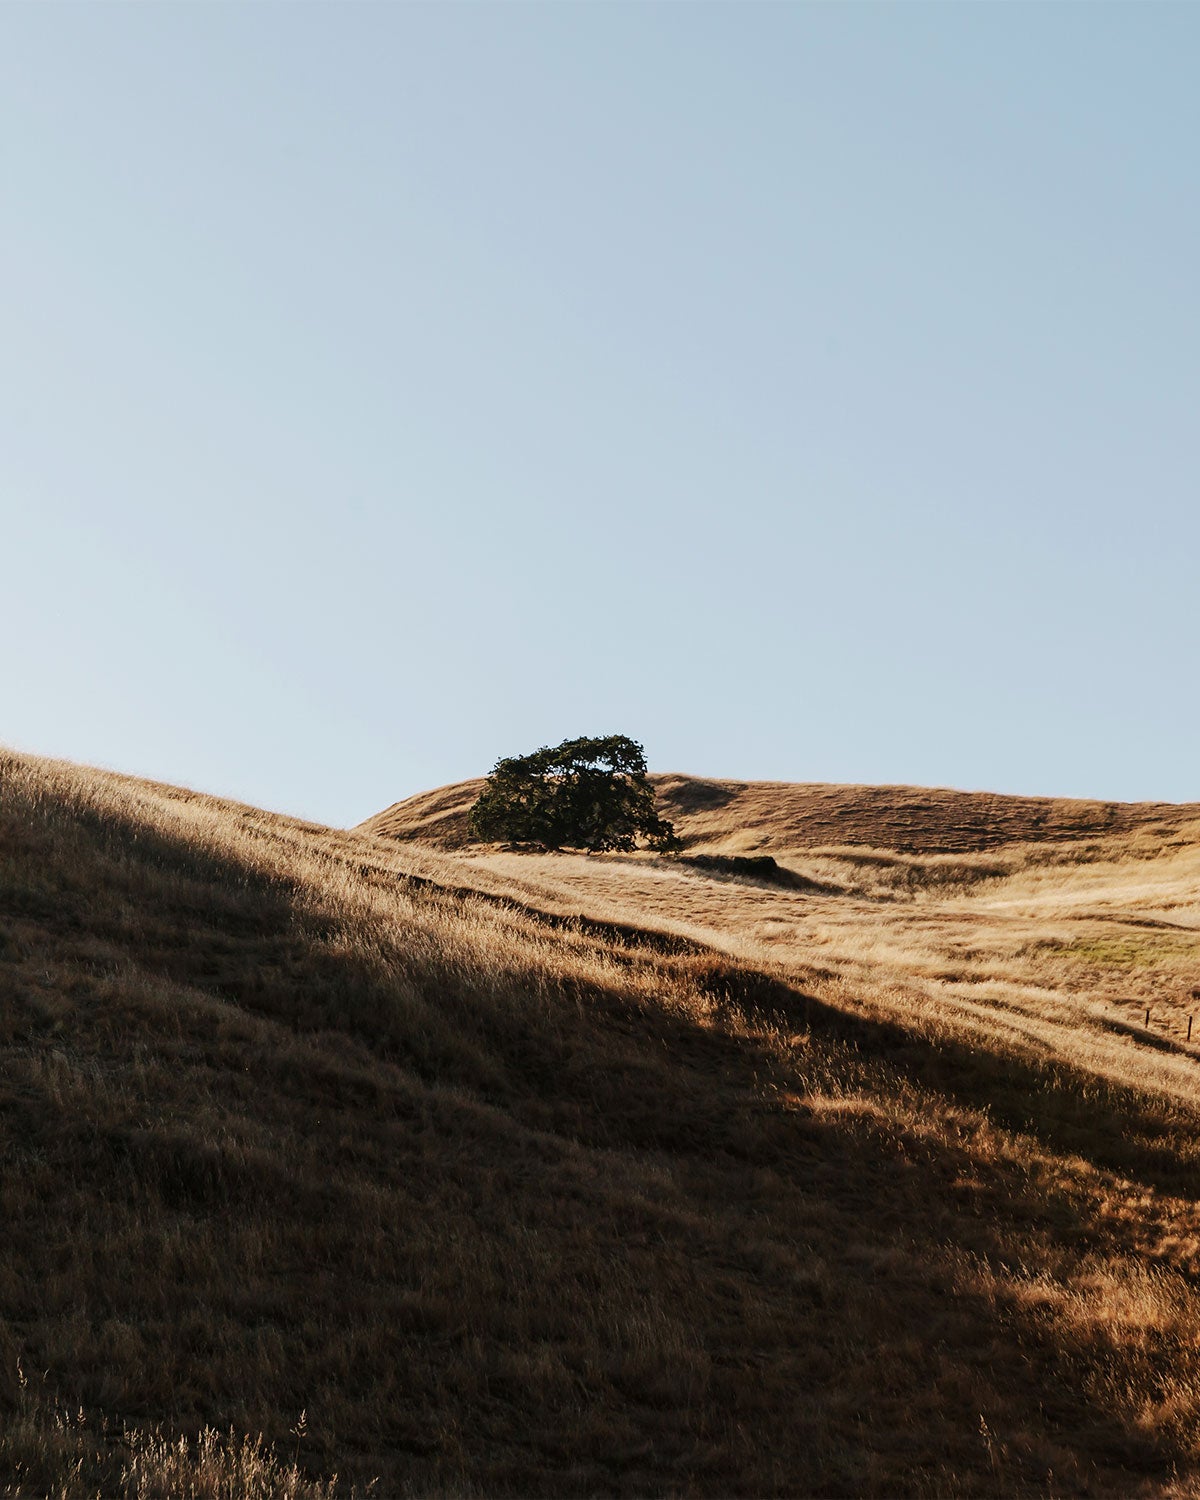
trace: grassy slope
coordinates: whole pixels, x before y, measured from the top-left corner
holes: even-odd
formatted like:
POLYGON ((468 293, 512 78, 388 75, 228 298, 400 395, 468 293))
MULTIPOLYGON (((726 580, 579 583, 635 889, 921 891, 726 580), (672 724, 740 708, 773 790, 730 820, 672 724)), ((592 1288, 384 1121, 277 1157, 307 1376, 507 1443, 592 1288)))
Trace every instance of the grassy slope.
POLYGON ((813 899, 638 861, 450 855, 360 833, 345 834, 144 783, 7 755, 0 762, 0 1209, 7 1227, 0 1266, 0 1483, 180 1494, 183 1480, 139 1482, 122 1424, 194 1436, 204 1425, 264 1436, 303 1471, 399 1493, 1184 1493, 1200 1473, 1200 1142, 1190 1049, 1165 1035, 1123 1036, 1099 1023, 1110 950, 1039 948, 1081 911, 1106 934, 1138 878, 1137 911, 1170 909, 1175 949, 1163 956, 1139 927, 1150 973, 1187 979, 1199 878, 1189 836, 1095 847, 1081 862, 948 863, 818 856, 847 894, 813 899), (89 1442, 38 1416, 52 1402, 88 1413, 89 1442))
MULTIPOLYGON (((1030 840, 1082 839, 1129 832, 1140 828, 1171 829, 1183 822, 1200 820, 1200 804, 1132 804, 1015 796, 925 788, 723 781, 669 774, 652 776, 661 808, 689 847, 738 854, 762 852, 780 855, 821 846, 862 845, 915 853, 946 853, 985 850, 1030 840)), ((480 778, 409 797, 361 823, 358 831, 455 848, 468 842, 467 815, 484 784, 480 778)))

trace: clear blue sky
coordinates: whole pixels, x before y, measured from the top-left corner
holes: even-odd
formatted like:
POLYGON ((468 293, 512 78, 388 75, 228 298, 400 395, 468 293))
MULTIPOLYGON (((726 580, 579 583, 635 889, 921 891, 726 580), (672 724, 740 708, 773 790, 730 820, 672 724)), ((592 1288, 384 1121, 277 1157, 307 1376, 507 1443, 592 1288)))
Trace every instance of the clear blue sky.
POLYGON ((1155 5, 105 5, 7 5, 0 12, 0 501, 3 560, 0 738, 11 745, 211 789, 338 824, 565 735, 624 732, 644 741, 652 768, 749 778, 920 783, 1119 798, 1200 799, 1200 505, 1200 7, 1155 5))

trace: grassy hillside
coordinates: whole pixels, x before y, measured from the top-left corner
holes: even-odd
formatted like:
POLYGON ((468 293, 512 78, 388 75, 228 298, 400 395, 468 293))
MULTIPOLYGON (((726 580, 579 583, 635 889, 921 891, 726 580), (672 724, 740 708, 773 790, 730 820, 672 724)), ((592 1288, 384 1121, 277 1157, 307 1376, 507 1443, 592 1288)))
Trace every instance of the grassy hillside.
POLYGON ((8 1494, 219 1494, 315 1494, 375 1487, 381 1494, 1187 1494, 1200 1485, 1200 1051, 1183 1034, 1200 968, 1200 830, 1184 810, 1159 810, 1098 835, 1080 814, 1061 840, 969 852, 777 844, 825 893, 777 888, 659 860, 455 852, 314 826, 169 788, 6 754, 0 760, 0 1379, 0 1485, 8 1494))
MULTIPOLYGON (((689 847, 738 854, 762 852, 778 855, 825 846, 861 845, 914 853, 975 852, 1028 841, 1079 840, 1146 829, 1161 833, 1200 819, 1200 804, 1119 803, 1014 796, 929 788, 721 781, 670 774, 652 776, 661 808, 689 847)), ((455 849, 468 843, 467 816, 484 783, 480 778, 413 796, 362 822, 358 831, 455 849)))

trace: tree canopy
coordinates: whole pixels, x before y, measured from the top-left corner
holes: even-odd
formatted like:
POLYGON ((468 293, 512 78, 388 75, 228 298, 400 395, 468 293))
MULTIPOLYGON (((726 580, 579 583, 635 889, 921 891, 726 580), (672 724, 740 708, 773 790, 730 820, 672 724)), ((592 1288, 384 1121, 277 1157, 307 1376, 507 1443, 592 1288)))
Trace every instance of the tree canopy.
POLYGON ((625 735, 569 739, 552 748, 545 746, 525 756, 502 758, 496 764, 471 812, 471 830, 478 839, 535 844, 545 849, 578 848, 592 852, 633 849, 641 836, 651 847, 664 850, 680 847, 671 824, 657 813, 642 746, 625 735))

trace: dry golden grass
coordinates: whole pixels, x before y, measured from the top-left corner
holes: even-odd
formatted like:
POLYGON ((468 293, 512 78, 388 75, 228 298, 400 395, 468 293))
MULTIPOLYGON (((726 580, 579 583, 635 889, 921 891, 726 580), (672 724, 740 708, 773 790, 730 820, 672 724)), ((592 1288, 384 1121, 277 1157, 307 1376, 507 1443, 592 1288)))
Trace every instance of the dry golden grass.
POLYGON ((1052 841, 876 850, 781 833, 771 853, 839 894, 813 894, 704 873, 666 859, 460 852, 325 829, 164 787, 8 754, 0 760, 0 1210, 7 1230, 0 1262, 0 1482, 10 1494, 317 1494, 366 1488, 385 1494, 1190 1494, 1200 1487, 1200 1126, 1194 1049, 1181 1035, 1200 956, 1200 845, 1186 809, 1085 827, 1089 813, 1052 841))
MULTIPOLYGON (((334 1500, 340 1491, 336 1477, 324 1482, 311 1480, 262 1440, 205 1428, 193 1439, 123 1426, 117 1430, 105 1418, 94 1422, 83 1409, 67 1411, 43 1393, 32 1389, 22 1370, 18 1371, 19 1393, 0 1430, 0 1468, 6 1496, 120 1495, 131 1500, 320 1500, 334 1500)), ((303 1434, 307 1419, 302 1415, 293 1431, 297 1441, 303 1434)))
MULTIPOLYGON (((1024 797, 902 786, 872 786, 724 781, 669 774, 651 775, 663 814, 673 820, 687 847, 731 854, 769 853, 780 856, 821 846, 868 846, 919 854, 978 852, 1024 841, 1067 841, 1147 830, 1157 835, 1200 818, 1200 804, 1113 803, 1068 799, 1024 797)), ((454 848, 468 844, 467 816, 484 783, 476 778, 411 797, 362 822, 358 831, 454 848)))

